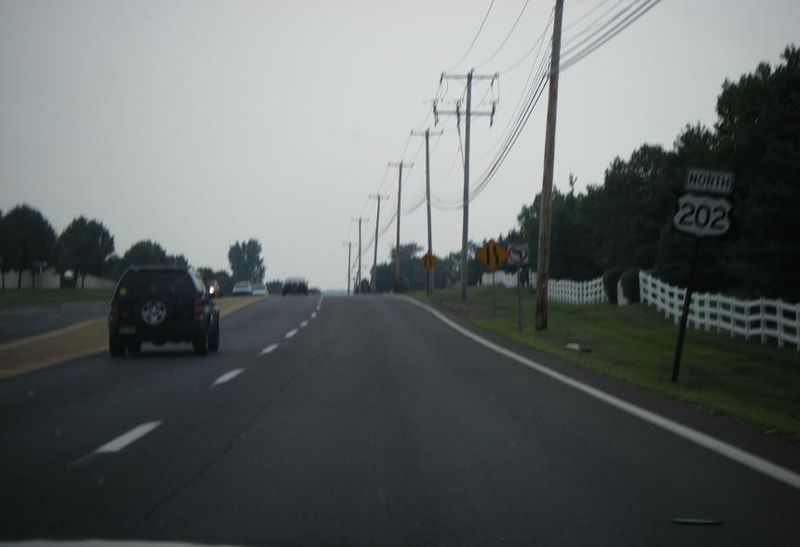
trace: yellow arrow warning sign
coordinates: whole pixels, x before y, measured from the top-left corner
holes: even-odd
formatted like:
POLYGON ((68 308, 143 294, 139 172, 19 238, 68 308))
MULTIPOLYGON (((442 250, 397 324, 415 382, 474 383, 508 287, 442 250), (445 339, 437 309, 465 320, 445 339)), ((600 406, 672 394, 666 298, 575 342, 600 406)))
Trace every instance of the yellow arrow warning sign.
POLYGON ((490 240, 484 244, 485 245, 476 251, 475 257, 488 271, 493 272, 497 270, 507 260, 508 254, 507 249, 497 243, 493 240, 490 240))
POLYGON ((433 269, 436 265, 438 261, 435 256, 428 252, 419 259, 420 266, 427 270, 433 269))

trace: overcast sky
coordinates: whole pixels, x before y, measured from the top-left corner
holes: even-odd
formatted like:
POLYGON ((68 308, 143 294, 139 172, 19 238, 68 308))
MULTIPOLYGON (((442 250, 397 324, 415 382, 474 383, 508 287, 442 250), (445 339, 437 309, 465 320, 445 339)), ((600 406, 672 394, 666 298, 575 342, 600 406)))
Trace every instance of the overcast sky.
MULTIPOLYGON (((367 215, 362 242, 372 240, 376 204, 367 197, 379 191, 392 195, 382 206, 381 228, 397 205, 397 170, 387 170, 388 161, 414 161, 415 167, 404 174, 402 207, 418 204, 424 189, 422 138, 408 139, 409 131, 433 124, 429 102, 437 92, 455 100, 464 89, 456 80, 439 89, 442 70, 500 73, 499 87, 476 81, 474 99, 485 110, 493 97, 499 100, 492 128, 487 118, 473 118, 472 169, 474 182, 490 163, 529 78, 536 51, 510 72, 543 32, 554 1, 530 0, 513 33, 495 56, 526 0, 496 0, 472 49, 458 66, 487 12, 490 0, 416 1, 235 1, 0 0, 0 210, 25 202, 41 210, 59 232, 77 215, 100 219, 114 235, 119 255, 140 239, 155 239, 170 253, 183 253, 194 266, 227 267, 227 249, 233 241, 257 237, 263 244, 268 279, 300 275, 326 290, 346 286, 347 240, 358 240, 352 217, 367 215)), ((602 181, 604 169, 616 155, 626 157, 643 142, 669 146, 686 123, 714 124, 716 98, 724 79, 736 79, 762 61, 776 63, 786 44, 800 42, 800 3, 796 0, 664 0, 621 34, 561 74, 554 183, 565 190, 569 173, 577 175, 579 189, 602 181)), ((481 240, 515 227, 517 213, 541 189, 546 92, 500 171, 470 206, 470 239, 481 240)), ((445 135, 432 143, 432 192, 440 205, 458 199, 463 183, 455 119, 440 119, 445 135)), ((583 39, 582 29, 611 8, 622 9, 634 0, 565 0, 564 48, 583 39)), ((441 254, 460 249, 462 212, 433 209, 434 253, 441 254)), ((401 216, 401 241, 426 244, 425 206, 401 216)), ((395 235, 394 224, 379 240, 379 261, 387 261, 395 235)), ((372 263, 372 250, 364 248, 364 270, 372 263)))

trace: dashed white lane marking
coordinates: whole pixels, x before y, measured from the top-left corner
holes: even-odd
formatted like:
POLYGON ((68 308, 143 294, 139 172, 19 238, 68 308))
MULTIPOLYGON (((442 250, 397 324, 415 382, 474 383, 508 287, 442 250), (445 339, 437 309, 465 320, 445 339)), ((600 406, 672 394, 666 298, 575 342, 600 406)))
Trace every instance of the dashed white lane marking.
POLYGON ((260 355, 264 355, 270 353, 279 347, 279 344, 275 343, 277 344, 272 344, 264 348, 260 353, 260 355))
POLYGON ((229 381, 235 378, 245 370, 240 368, 241 369, 234 369, 222 375, 213 382, 211 386, 212 388, 229 381))
POLYGON ((573 388, 666 431, 770 477, 796 489, 800 489, 800 474, 709 435, 696 430, 597 389, 551 369, 501 346, 463 327, 436 310, 427 305, 405 296, 397 297, 427 311, 457 332, 483 346, 520 364, 573 388))
POLYGON ((308 326, 308 322, 309 321, 305 320, 300 323, 300 328, 304 328, 308 326))
POLYGON ((297 334, 298 330, 297 329, 293 329, 286 333, 285 338, 287 339, 291 338, 297 334))
POLYGON ((99 454, 104 454, 115 453, 120 451, 152 431, 161 425, 161 421, 152 421, 140 425, 107 443, 98 448, 95 452, 99 454))
POLYGON ((311 320, 312 319, 316 318, 317 314, 316 310, 315 312, 312 312, 311 316, 311 320))

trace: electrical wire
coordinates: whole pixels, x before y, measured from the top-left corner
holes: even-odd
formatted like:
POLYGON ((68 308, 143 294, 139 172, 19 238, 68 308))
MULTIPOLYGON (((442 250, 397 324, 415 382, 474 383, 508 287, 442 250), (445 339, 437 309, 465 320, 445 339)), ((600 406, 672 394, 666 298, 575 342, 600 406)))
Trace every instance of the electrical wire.
POLYGON ((518 15, 507 34, 498 47, 491 56, 484 61, 475 67, 484 66, 494 59, 497 55, 503 48, 512 35, 528 6, 530 0, 525 0, 525 1, 518 15))
POLYGON ((560 70, 565 70, 583 59, 595 51, 600 47, 612 39, 635 22, 642 17, 662 0, 647 0, 644 4, 604 35, 598 38, 588 46, 575 54, 570 58, 562 62, 560 70))
POLYGON ((495 0, 491 0, 489 5, 478 30, 469 46, 461 58, 452 68, 448 69, 448 71, 452 71, 456 69, 467 57, 474 46, 483 29, 485 24, 492 9, 495 0))

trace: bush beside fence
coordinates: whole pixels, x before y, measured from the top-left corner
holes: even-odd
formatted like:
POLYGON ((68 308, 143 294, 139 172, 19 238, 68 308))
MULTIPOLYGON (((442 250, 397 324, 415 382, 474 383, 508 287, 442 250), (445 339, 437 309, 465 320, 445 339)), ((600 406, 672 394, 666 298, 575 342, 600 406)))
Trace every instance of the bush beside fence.
MULTIPOLYGON (((769 338, 775 340, 780 348, 788 344, 800 351, 800 303, 787 303, 780 300, 761 299, 753 300, 742 300, 718 294, 693 293, 687 323, 697 329, 702 328, 707 331, 728 332, 730 336, 741 335, 746 339, 757 337, 765 344, 769 338)), ((639 281, 641 301, 654 307, 677 324, 680 318, 685 292, 684 288, 672 286, 640 270, 639 281)))

